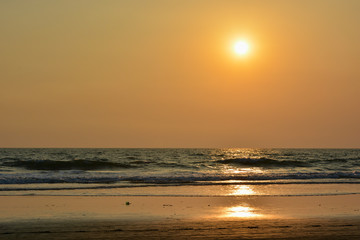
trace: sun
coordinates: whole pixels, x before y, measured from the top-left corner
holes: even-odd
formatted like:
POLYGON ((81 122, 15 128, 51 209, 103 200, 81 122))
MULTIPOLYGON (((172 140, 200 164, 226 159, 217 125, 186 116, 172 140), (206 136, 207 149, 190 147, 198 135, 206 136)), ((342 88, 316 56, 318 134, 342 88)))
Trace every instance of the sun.
POLYGON ((240 55, 244 55, 248 54, 248 53, 250 49, 250 48, 249 44, 245 41, 242 40, 240 41, 235 42, 234 47, 233 45, 233 49, 235 53, 235 54, 240 55))

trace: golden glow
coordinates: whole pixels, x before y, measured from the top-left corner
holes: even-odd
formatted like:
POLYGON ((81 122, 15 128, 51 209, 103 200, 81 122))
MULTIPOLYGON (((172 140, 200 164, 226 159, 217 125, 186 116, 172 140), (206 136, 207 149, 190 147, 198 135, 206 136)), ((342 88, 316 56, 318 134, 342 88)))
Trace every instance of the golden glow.
POLYGON ((235 168, 237 169, 231 168, 225 168, 224 171, 230 174, 242 174, 249 173, 247 174, 256 173, 262 173, 265 172, 261 169, 253 168, 235 168))
MULTIPOLYGON (((252 147, 347 147, 359 147, 360 112, 354 111, 359 105, 360 72, 358 66, 360 47, 359 41, 360 31, 352 27, 360 21, 360 1, 330 1, 290 1, 247 1, 234 1, 217 1, 216 5, 203 1, 134 1, 75 1, 71 1, 71 9, 81 9, 81 11, 69 10, 68 1, 38 1, 38 7, 34 7, 31 1, 22 1, 21 10, 17 1, 0 1, 1 57, 0 71, 1 147, 38 147, 175 148, 247 146, 252 147)), ((252 157, 251 149, 234 149, 237 158, 252 157)))
POLYGON ((255 193, 251 187, 246 185, 242 185, 238 186, 234 186, 234 188, 232 192, 231 191, 229 195, 239 196, 240 195, 251 195, 255 194, 255 193))
POLYGON ((254 213, 255 209, 250 207, 244 206, 234 206, 236 207, 232 207, 225 209, 225 213, 224 217, 228 217, 245 218, 250 218, 263 216, 260 214, 254 213))
POLYGON ((249 52, 250 48, 248 43, 246 41, 240 40, 242 41, 237 41, 234 45, 234 52, 238 55, 245 55, 249 52))

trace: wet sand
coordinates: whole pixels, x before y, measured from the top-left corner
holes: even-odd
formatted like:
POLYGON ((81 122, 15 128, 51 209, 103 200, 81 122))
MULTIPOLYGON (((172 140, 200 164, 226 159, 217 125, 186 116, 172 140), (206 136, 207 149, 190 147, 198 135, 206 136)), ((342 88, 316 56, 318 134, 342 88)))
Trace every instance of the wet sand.
POLYGON ((360 239, 360 195, 321 196, 295 196, 283 197, 261 196, 225 197, 160 197, 108 196, 104 197, 76 196, 0 196, 0 239, 138 239, 142 238, 155 239, 187 239, 191 238, 208 239, 300 239, 308 238, 315 239, 360 239))

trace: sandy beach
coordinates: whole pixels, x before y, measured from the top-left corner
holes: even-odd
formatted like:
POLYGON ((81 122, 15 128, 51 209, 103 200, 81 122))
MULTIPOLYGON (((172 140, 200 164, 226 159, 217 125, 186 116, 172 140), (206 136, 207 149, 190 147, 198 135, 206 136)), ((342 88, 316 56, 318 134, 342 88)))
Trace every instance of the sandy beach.
POLYGON ((306 238, 319 239, 360 239, 360 194, 352 195, 316 196, 285 196, 281 197, 271 196, 215 197, 203 197, 123 196, 0 196, 0 239, 6 239, 139 239, 143 238, 158 239, 186 239, 190 238, 209 239, 302 239, 306 238))
POLYGON ((360 0, 318 0, 314 1, 264 0, 183 1, 179 0, 136 1, 132 0, 66 0, 56 1, 2 0, 0 7, 0 240, 176 239, 289 239, 360 240, 360 27, 360 0))

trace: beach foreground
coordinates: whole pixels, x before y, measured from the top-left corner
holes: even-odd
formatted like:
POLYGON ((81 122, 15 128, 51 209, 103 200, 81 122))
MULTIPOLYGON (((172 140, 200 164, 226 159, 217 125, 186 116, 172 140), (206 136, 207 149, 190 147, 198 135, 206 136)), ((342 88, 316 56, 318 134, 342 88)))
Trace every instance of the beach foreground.
POLYGON ((135 196, 11 196, 1 196, 0 217, 0 239, 127 239, 131 238, 170 239, 204 238, 211 239, 274 239, 278 238, 293 239, 360 239, 360 194, 352 195, 316 196, 287 196, 197 197, 135 196))

